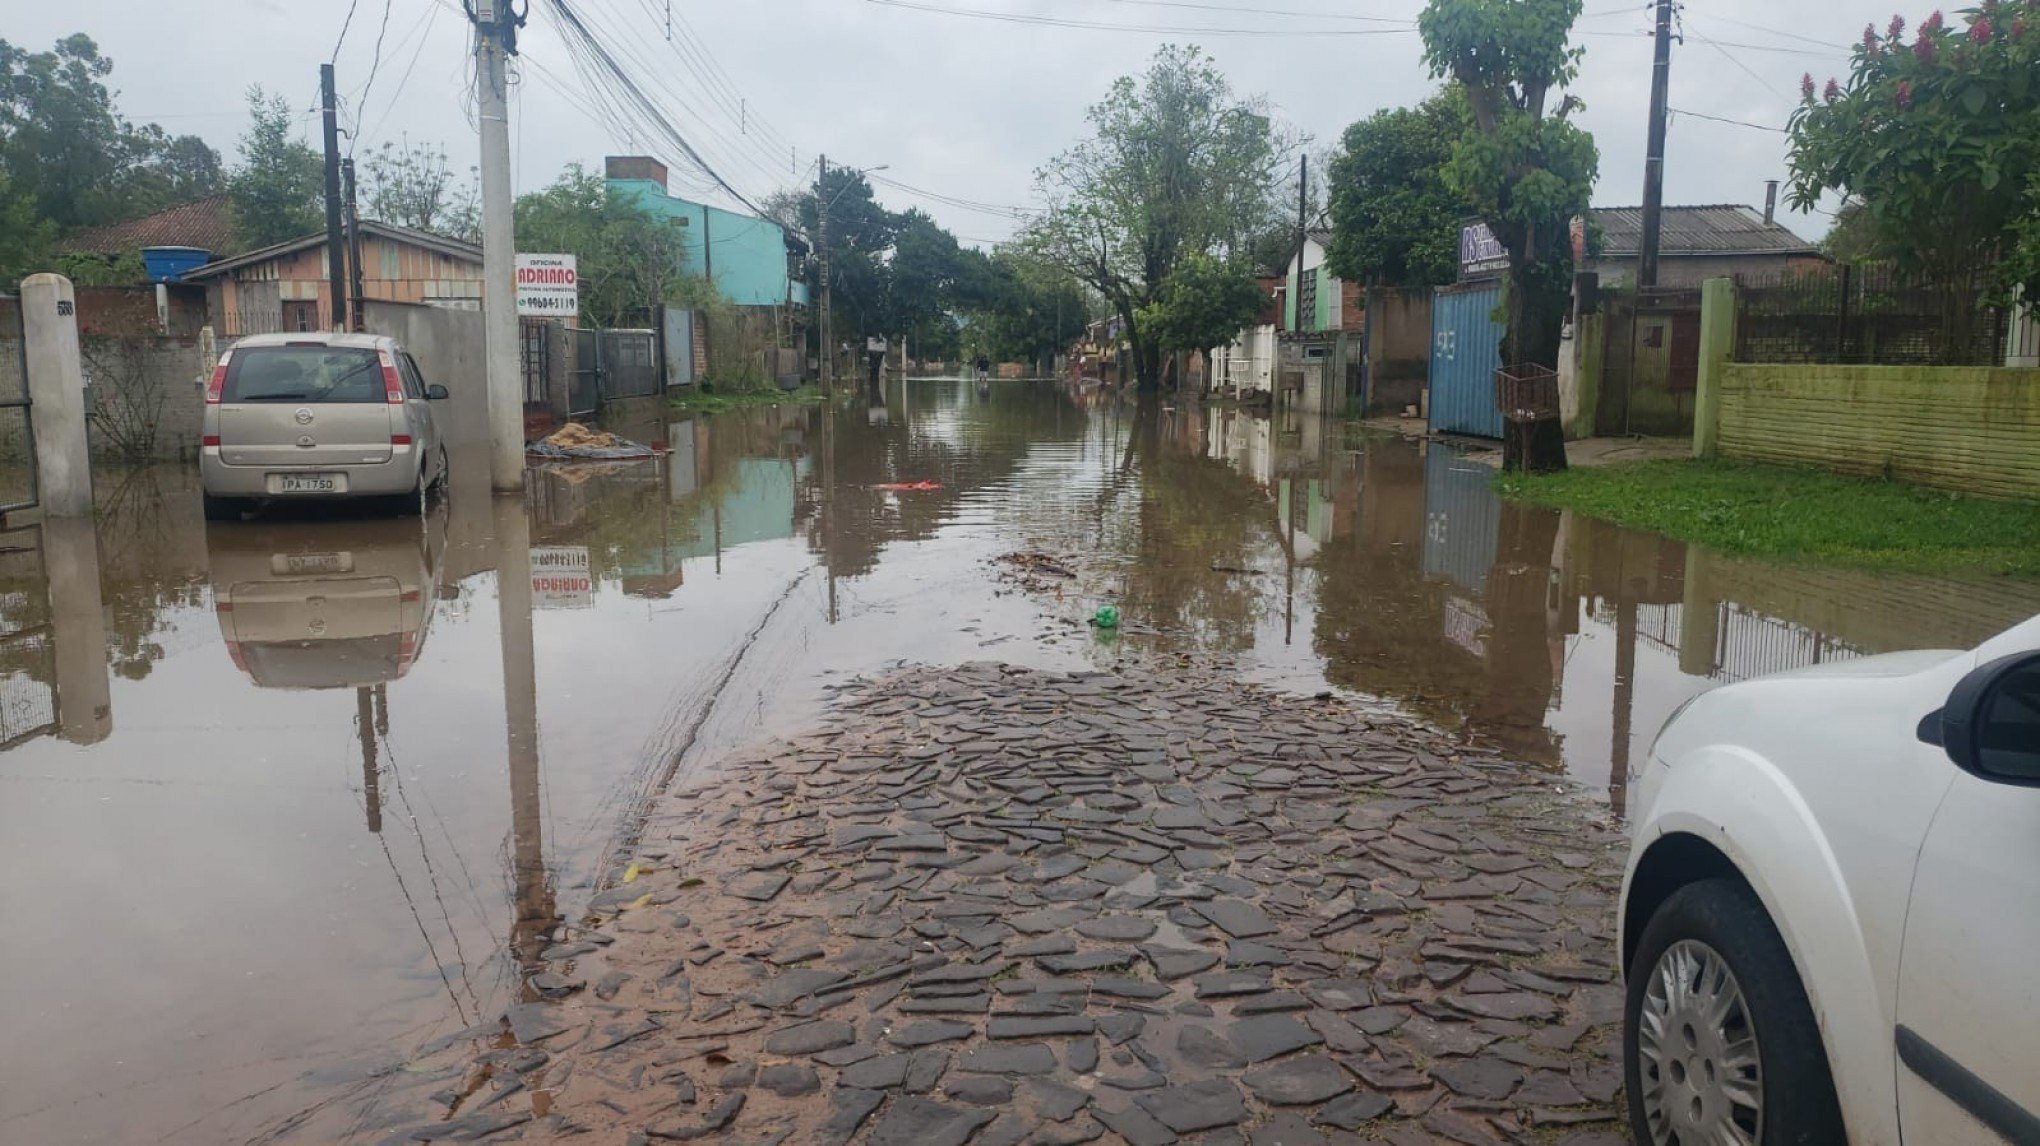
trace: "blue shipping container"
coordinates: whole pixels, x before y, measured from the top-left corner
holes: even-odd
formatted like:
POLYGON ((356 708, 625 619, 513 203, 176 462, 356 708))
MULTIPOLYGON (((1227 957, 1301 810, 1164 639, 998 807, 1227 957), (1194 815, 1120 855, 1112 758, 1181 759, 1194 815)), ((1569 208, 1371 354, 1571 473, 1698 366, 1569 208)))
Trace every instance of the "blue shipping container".
POLYGON ((1505 328, 1493 318, 1501 298, 1500 284, 1480 284, 1473 287, 1443 287, 1434 293, 1432 345, 1429 367, 1429 426, 1432 431, 1495 438, 1503 436, 1504 422, 1494 402, 1494 377, 1500 366, 1500 343, 1505 328))

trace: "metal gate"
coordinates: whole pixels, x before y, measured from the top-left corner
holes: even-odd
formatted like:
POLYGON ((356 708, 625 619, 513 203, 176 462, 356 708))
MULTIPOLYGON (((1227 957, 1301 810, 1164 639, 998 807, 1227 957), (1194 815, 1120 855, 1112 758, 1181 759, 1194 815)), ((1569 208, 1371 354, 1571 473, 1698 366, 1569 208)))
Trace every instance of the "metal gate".
POLYGON ((660 346, 664 370, 664 385, 669 388, 694 385, 695 381, 695 362, 694 311, 662 306, 660 328, 660 346))
POLYGON ((1500 345, 1505 329, 1494 317, 1503 293, 1500 284, 1482 283, 1439 288, 1434 294, 1432 313, 1432 350, 1429 367, 1429 427, 1432 431, 1495 438, 1503 435, 1503 419, 1495 404, 1495 376, 1500 367, 1500 345))
POLYGON ((0 520, 9 513, 39 505, 39 482, 36 444, 30 412, 24 314, 19 296, 0 294, 0 312, 11 312, 12 320, 0 328, 0 459, 6 459, 0 467, 0 520))
POLYGON ((573 336, 575 365, 568 387, 568 415, 572 417, 588 416, 596 412, 600 403, 603 341, 600 331, 575 328, 569 328, 573 336))
POLYGON ((600 395, 603 400, 657 396, 660 392, 660 365, 657 349, 658 333, 649 329, 603 330, 601 337, 602 346, 600 380, 600 395))

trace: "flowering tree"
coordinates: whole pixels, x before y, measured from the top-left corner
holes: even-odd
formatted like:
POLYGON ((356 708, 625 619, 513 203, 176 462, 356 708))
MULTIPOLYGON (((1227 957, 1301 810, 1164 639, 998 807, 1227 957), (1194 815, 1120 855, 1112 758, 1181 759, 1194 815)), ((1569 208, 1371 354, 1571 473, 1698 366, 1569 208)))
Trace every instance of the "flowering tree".
POLYGON ((1981 7, 1963 11, 1964 27, 1953 26, 1936 10, 1908 36, 1905 19, 1895 15, 1883 33, 1866 26, 1848 80, 1802 78, 1802 103, 1790 119, 1791 203, 1801 210, 1812 207, 1824 192, 1837 191, 1861 203, 1880 250, 1909 268, 1952 279, 1988 267, 2001 287, 2040 294, 2040 0, 1985 0, 1981 7))

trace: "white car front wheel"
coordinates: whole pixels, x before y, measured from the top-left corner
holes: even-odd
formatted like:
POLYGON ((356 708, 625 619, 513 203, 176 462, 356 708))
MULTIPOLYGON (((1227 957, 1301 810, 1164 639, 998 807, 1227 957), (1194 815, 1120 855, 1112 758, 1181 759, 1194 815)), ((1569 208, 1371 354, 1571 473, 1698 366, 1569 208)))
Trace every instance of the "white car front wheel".
POLYGON ((1690 884, 1669 896, 1650 917, 1631 963, 1625 1011, 1625 1070, 1633 1133, 1639 1142, 1662 1146, 1709 1144, 1820 1146, 1847 1142, 1824 1050, 1806 995, 1782 939, 1754 896, 1738 881, 1716 878, 1690 884))

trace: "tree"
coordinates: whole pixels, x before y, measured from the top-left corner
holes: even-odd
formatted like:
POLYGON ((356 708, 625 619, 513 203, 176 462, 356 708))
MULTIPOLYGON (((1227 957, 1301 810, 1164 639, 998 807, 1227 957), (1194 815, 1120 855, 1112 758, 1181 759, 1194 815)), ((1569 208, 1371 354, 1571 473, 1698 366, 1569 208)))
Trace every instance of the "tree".
POLYGON ((370 218, 470 242, 480 242, 480 207, 472 169, 466 183, 455 183, 444 148, 406 142, 401 145, 386 142, 361 165, 367 182, 366 209, 370 218))
POLYGON ((27 200, 35 216, 63 232, 119 221, 218 190, 219 156, 195 136, 170 136, 154 125, 136 127, 118 114, 106 82, 114 66, 89 36, 75 34, 58 41, 50 52, 31 52, 0 39, 0 171, 7 172, 13 195, 27 200))
POLYGON ((895 244, 900 219, 877 202, 870 183, 861 171, 833 166, 815 188, 782 198, 776 209, 789 215, 797 229, 817 245, 809 269, 813 298, 820 299, 821 218, 826 205, 828 258, 832 289, 831 319, 835 330, 825 333, 831 345, 890 330, 889 271, 884 256, 895 244))
POLYGON ((1820 243, 1821 252, 1837 263, 1863 264, 1875 261, 1880 257, 1881 242, 1877 233, 1875 219, 1862 201, 1851 199, 1842 204, 1834 214, 1831 227, 1820 243))
POLYGON ((1457 86, 1445 88, 1416 107, 1381 111, 1348 127, 1330 169, 1332 237, 1328 255, 1331 272, 1347 281, 1417 290, 1452 282, 1457 275, 1459 227, 1472 208, 1446 182, 1444 171, 1452 159, 1455 146, 1473 125, 1465 94, 1457 86))
POLYGON ((576 254, 582 314, 600 328, 640 324, 650 307, 680 300, 689 287, 684 234, 676 223, 655 217, 600 177, 573 163, 546 189, 519 197, 514 206, 514 228, 520 245, 526 249, 576 254))
MULTIPOLYGON (((1553 109, 1548 103, 1576 74, 1582 50, 1569 46, 1570 30, 1581 9, 1581 0, 1428 0, 1418 23, 1432 75, 1451 78, 1463 90, 1473 125, 1455 144, 1444 174, 1446 186, 1484 220, 1509 256, 1504 305, 1508 317, 1502 352, 1504 363, 1556 367, 1570 281, 1569 220, 1585 213, 1599 162, 1592 137, 1568 118, 1581 104, 1569 95, 1553 109)), ((1565 468, 1563 434, 1556 418, 1546 418, 1524 435, 1511 434, 1505 444, 1505 467, 1536 472, 1565 468)))
POLYGON ((258 85, 249 87, 246 96, 251 123, 240 142, 241 161, 228 178, 227 190, 239 240, 251 247, 263 247, 293 240, 321 230, 323 218, 323 162, 319 153, 296 136, 289 104, 281 95, 271 97, 258 85))
POLYGON ((956 238, 920 210, 911 209, 897 217, 895 246, 889 269, 889 310, 896 332, 909 339, 914 348, 946 354, 955 348, 955 323, 951 316, 957 290, 966 273, 966 263, 956 238))
POLYGON ((1962 28, 1951 27, 1938 11, 1923 21, 1907 44, 1905 20, 1895 16, 1882 36, 1866 26, 1846 84, 1830 79, 1817 96, 1812 75, 1802 78, 1802 102, 1790 119, 1791 205, 1808 210, 1828 191, 1857 198, 1878 249, 1909 269, 1956 281, 1981 268, 1992 272, 2005 292, 2022 286, 2030 298, 2040 291, 2040 2, 1985 0, 1962 28))
POLYGON ((1213 349, 1234 341, 1241 329, 1252 323, 1269 301, 1244 262, 1227 262, 1199 252, 1183 259, 1167 277, 1157 300, 1144 316, 1158 344, 1166 351, 1195 351, 1203 353, 1209 363, 1213 349))
POLYGON ((1037 172, 1037 186, 1050 209, 1027 230, 1024 242, 1033 254, 1099 292, 1127 325, 1138 385, 1148 392, 1160 388, 1162 347, 1140 316, 1151 312, 1170 273, 1190 254, 1239 255, 1280 211, 1270 190, 1291 146, 1276 134, 1260 100, 1238 100, 1209 58, 1196 49, 1164 46, 1141 77, 1121 77, 1088 113, 1093 134, 1037 172))
POLYGON ((983 353, 997 360, 1037 363, 1050 360, 1082 335, 1092 308, 1081 288, 1067 272, 1016 251, 1001 248, 988 257, 972 252, 975 268, 959 288, 959 302, 971 309, 972 325, 965 335, 969 354, 983 353))
POLYGON ((42 268, 57 234, 57 224, 40 216, 30 195, 18 189, 4 168, 0 168, 0 290, 12 291, 21 278, 42 268))

